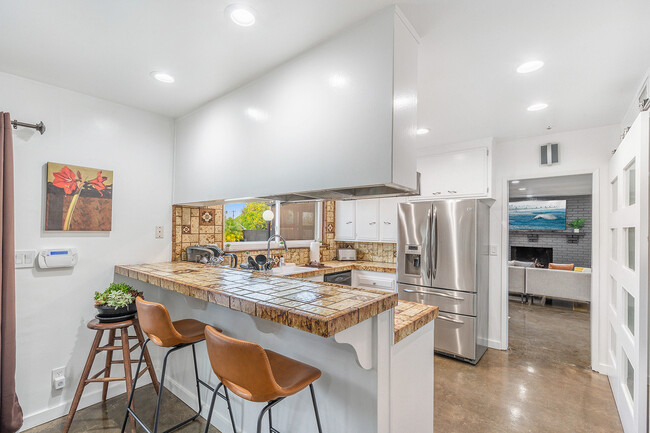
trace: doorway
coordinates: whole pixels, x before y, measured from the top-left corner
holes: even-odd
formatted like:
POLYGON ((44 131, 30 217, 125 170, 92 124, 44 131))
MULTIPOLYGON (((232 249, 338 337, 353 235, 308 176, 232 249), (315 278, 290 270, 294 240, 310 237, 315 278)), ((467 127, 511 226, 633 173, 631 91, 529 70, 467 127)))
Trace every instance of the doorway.
POLYGON ((523 357, 591 371, 591 295, 593 268, 598 259, 592 257, 593 230, 593 207, 592 174, 581 174, 528 179, 512 179, 508 185, 508 245, 505 253, 508 285, 508 344, 511 352, 519 354, 523 357))

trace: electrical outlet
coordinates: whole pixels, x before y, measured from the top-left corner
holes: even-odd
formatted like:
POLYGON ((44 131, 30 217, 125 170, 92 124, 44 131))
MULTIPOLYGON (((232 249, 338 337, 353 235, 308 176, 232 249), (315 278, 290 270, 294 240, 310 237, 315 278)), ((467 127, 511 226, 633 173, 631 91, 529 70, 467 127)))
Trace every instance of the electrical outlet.
POLYGON ((59 390, 65 387, 66 380, 65 375, 65 367, 61 367, 52 370, 52 385, 54 389, 59 390))
POLYGON ((164 237, 164 226, 156 226, 155 231, 155 238, 158 239, 163 239, 164 237))

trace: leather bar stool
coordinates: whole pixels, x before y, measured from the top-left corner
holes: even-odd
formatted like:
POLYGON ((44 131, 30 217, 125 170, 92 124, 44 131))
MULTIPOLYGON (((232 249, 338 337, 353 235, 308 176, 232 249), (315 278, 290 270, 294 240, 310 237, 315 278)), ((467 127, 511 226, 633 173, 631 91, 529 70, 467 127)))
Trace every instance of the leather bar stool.
MULTIPOLYGON (((246 400, 254 402, 268 402, 258 416, 257 433, 261 433, 263 415, 268 411, 269 417, 269 432, 274 433, 279 433, 272 425, 271 408, 287 397, 295 394, 309 386, 318 429, 319 433, 322 433, 321 425, 314 391, 313 382, 321 376, 321 371, 311 366, 265 349, 254 343, 229 337, 211 326, 205 326, 205 336, 209 358, 213 370, 225 388, 225 396, 228 403, 234 433, 236 433, 236 428, 230 407, 228 390, 246 400)), ((205 431, 207 433, 210 425, 210 421, 217 394, 216 390, 212 398, 205 431)))
POLYGON ((146 301, 138 297, 136 301, 139 322, 143 331, 148 337, 144 343, 136 371, 136 378, 133 382, 122 428, 123 433, 130 415, 149 433, 157 433, 167 362, 170 354, 180 349, 190 346, 192 350, 198 402, 199 407, 196 414, 165 431, 166 433, 188 424, 198 418, 202 409, 200 394, 200 384, 212 391, 216 390, 199 378, 196 357, 195 344, 204 340, 204 329, 207 324, 193 319, 185 319, 172 322, 168 310, 162 304, 146 301), (164 358, 154 419, 153 429, 151 431, 136 414, 132 408, 132 402, 137 383, 138 376, 146 346, 151 341, 160 347, 169 348, 164 358))

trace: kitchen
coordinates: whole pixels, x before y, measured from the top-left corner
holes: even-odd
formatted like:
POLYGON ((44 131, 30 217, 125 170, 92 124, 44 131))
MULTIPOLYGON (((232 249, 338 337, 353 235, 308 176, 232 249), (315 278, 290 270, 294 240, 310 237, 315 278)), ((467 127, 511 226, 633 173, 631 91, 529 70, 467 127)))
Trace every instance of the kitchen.
MULTIPOLYGON (((194 319, 222 329, 225 335, 252 342, 322 370, 314 386, 323 431, 454 431, 454 418, 470 422, 456 431, 488 431, 489 425, 535 430, 527 417, 503 416, 499 409, 483 414, 483 422, 471 414, 472 398, 451 405, 456 374, 478 374, 508 352, 503 186, 508 179, 596 171, 595 211, 602 217, 594 255, 607 270, 608 162, 621 133, 639 114, 634 102, 641 90, 649 59, 629 54, 643 51, 645 27, 633 24, 634 35, 619 35, 620 55, 635 59, 626 71, 606 71, 591 47, 580 58, 603 70, 590 85, 607 90, 609 109, 579 105, 591 118, 553 111, 568 91, 556 83, 543 92, 535 76, 548 77, 560 62, 567 81, 578 82, 570 60, 555 61, 544 51, 528 51, 525 42, 508 52, 497 40, 467 26, 481 22, 496 36, 511 12, 530 24, 534 13, 503 3, 491 10, 468 3, 420 2, 394 6, 389 2, 252 5, 254 24, 241 25, 231 21, 228 5, 216 2, 202 8, 163 5, 160 24, 145 9, 131 10, 150 33, 142 32, 142 46, 165 48, 178 55, 173 62, 163 48, 139 57, 126 35, 137 35, 126 5, 98 5, 96 9, 72 1, 62 11, 76 10, 85 22, 42 5, 2 5, 2 26, 13 36, 2 52, 0 87, 11 119, 33 125, 43 120, 45 131, 7 127, 14 141, 16 253, 68 251, 78 259, 72 267, 21 263, 16 271, 16 393, 22 407, 22 429, 62 430, 73 401, 94 334, 87 324, 95 315, 92 294, 111 283, 125 283, 144 293, 145 301, 159 302, 169 309, 172 319, 194 319), (115 177, 111 230, 47 230, 47 162, 108 168, 115 177), (263 203, 273 212, 252 228, 266 237, 242 242, 226 239, 229 206, 263 203), (480 42, 503 54, 497 62, 478 56, 477 64, 490 65, 490 74, 457 80, 436 59, 447 55, 449 68, 472 69, 458 53, 477 53, 480 42), (320 297, 360 297, 357 303, 309 305, 286 297, 293 294, 261 293, 289 282, 320 297), (457 226, 467 221, 456 211, 424 203, 457 199, 486 226, 473 235, 457 226), (218 64, 157 26, 186 30, 188 37, 217 47, 218 64), (310 236, 283 236, 292 230, 292 205, 315 203, 311 210, 300 210, 310 236), (539 162, 539 145, 560 142, 560 163, 543 167, 539 162), (469 261, 456 262, 447 233, 463 234, 469 261), (547 65, 539 71, 521 74, 514 70, 533 56, 543 57, 547 65), (443 346, 439 331, 470 323, 447 341, 469 341, 469 345, 443 346), (61 56, 58 61, 23 54, 44 45, 61 56), (473 308, 444 306, 445 296, 469 298, 473 308), (410 208, 426 221, 400 232, 410 208), (490 269, 467 278, 480 282, 475 288, 461 283, 468 268, 490 269), (87 34, 94 41, 95 51, 74 42, 74 34, 87 34), (535 113, 525 106, 547 97, 550 107, 535 113), (220 267, 191 262, 224 254, 220 267), (261 288, 236 294, 235 279, 261 288), (242 264, 264 267, 264 260, 275 268, 253 272, 239 269, 242 264), (61 32, 48 32, 50 17, 61 17, 61 32), (55 388, 53 370, 63 369, 63 388, 55 388), (512 105, 487 109, 487 102, 504 98, 512 105), (124 27, 118 39, 107 41, 112 25, 124 27), (97 58, 102 51, 117 61, 109 67, 97 58), (626 85, 615 97, 611 89, 624 77, 626 85), (302 17, 315 25, 309 30, 292 19, 302 17), (482 103, 459 103, 475 93, 482 103), (491 81, 497 70, 508 80, 491 81)), ((585 380, 604 382, 615 375, 609 355, 609 286, 606 273, 593 274, 592 371, 583 372, 585 380)), ((317 431, 310 394, 306 390, 288 398, 273 409, 273 426, 281 431, 317 431)), ((190 351, 171 356, 165 384, 177 406, 197 407, 190 351)), ((604 3, 587 13, 573 2, 547 14, 540 5, 533 9, 552 24, 554 13, 618 25, 647 15, 647 6, 628 4, 615 17, 604 3)), ((102 387, 87 386, 78 401, 70 432, 86 426, 85 410, 101 407, 102 387)), ((262 406, 231 396, 238 430, 252 431, 262 406)), ((105 428, 119 430, 125 408, 125 387, 122 381, 106 387, 108 400, 121 399, 121 412, 105 428)), ((205 343, 196 344, 199 376, 216 386, 205 343)), ((211 421, 220 432, 233 430, 223 399, 217 399, 211 421)), ((605 413, 631 431, 624 411, 610 394, 605 413)), ((543 35, 566 41, 577 31, 556 22, 543 35)), ((634 366, 635 393, 644 386, 641 351, 629 360, 634 366)), ((165 351, 149 343, 150 354, 159 380, 165 351)), ((95 200, 109 195, 100 181, 82 181, 95 200)), ((207 417, 211 393, 202 389, 202 420, 207 417)), ((641 310, 637 311, 635 338, 644 338, 641 310)), ((560 418, 589 422, 584 414, 563 412, 560 418)), ((597 24, 580 29, 602 42, 597 24)), ((135 410, 154 411, 136 393, 135 410)), ((145 373, 137 391, 154 392, 145 373)))

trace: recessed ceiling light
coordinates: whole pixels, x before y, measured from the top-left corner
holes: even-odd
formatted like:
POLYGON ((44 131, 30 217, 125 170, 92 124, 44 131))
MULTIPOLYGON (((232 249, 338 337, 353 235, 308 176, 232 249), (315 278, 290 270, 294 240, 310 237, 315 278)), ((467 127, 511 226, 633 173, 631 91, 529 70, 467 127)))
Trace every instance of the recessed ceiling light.
POLYGON ((349 77, 343 74, 338 73, 331 75, 329 78, 329 82, 330 86, 337 88, 342 88, 346 87, 349 83, 349 77))
POLYGON ((424 135, 429 133, 430 131, 430 129, 428 128, 418 128, 416 132, 417 135, 424 135))
POLYGON ((238 4, 230 4, 226 9, 226 13, 232 21, 236 24, 240 26, 247 27, 252 26, 256 22, 256 18, 253 10, 249 7, 244 5, 238 4))
POLYGON ((518 180, 514 180, 510 182, 513 184, 518 184, 521 182, 518 180))
POLYGON ((517 189, 520 191, 524 191, 527 189, 525 187, 521 187, 517 189))
POLYGON ((158 71, 153 71, 152 73, 151 71, 151 76, 157 80, 164 83, 171 84, 169 83, 174 83, 175 81, 174 77, 167 73, 158 71))
POLYGON ((516 70, 517 72, 523 74, 533 72, 542 68, 544 64, 544 62, 539 60, 534 60, 521 64, 516 70))
POLYGON ((544 103, 538 103, 531 105, 528 107, 527 108, 528 111, 539 111, 544 109, 548 107, 548 104, 544 103))

